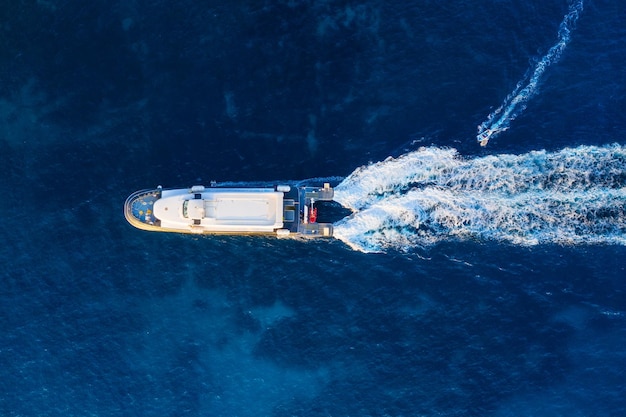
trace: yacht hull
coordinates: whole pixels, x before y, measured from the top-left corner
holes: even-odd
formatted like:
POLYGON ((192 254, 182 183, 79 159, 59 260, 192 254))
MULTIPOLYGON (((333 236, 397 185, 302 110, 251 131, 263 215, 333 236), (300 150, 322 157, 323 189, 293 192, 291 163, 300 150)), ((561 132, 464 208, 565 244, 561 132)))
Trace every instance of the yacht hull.
POLYGON ((128 197, 124 206, 125 217, 130 224, 139 229, 151 231, 199 234, 249 234, 286 236, 331 237, 334 229, 331 223, 317 223, 317 201, 332 201, 334 192, 328 183, 323 187, 291 187, 287 185, 281 185, 270 188, 236 188, 196 186, 182 189, 165 189, 161 187, 137 191, 128 197))

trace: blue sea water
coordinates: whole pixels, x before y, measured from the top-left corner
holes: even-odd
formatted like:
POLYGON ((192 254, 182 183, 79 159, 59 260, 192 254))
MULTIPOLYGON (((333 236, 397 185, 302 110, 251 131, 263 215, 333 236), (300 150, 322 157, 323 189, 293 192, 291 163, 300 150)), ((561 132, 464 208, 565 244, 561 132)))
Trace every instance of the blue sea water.
POLYGON ((620 416, 626 411, 626 115, 626 5, 612 0, 488 1, 245 1, 179 2, 39 0, 6 2, 0 9, 0 166, 2 198, 0 232, 0 415, 13 416, 620 416), (183 187, 213 180, 226 183, 333 182, 339 201, 355 213, 336 224, 337 239, 311 241, 244 237, 205 237, 141 232, 125 222, 121 208, 128 193, 151 186, 183 187), (487 146, 477 145, 477 128, 492 130, 487 146))

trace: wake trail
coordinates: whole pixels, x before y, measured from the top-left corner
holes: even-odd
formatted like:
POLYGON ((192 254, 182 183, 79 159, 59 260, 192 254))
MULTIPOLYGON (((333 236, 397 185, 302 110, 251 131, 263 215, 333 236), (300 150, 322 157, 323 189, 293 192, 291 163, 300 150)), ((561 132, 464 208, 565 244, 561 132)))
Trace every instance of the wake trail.
POLYGON ((557 43, 550 48, 546 55, 539 60, 528 76, 519 81, 516 87, 505 99, 501 106, 487 116, 486 120, 478 126, 478 132, 476 139, 481 146, 486 146, 489 140, 508 129, 511 122, 525 110, 527 101, 537 93, 540 80, 547 68, 558 61, 571 39, 571 32, 583 9, 583 0, 577 0, 570 4, 568 12, 559 26, 557 43))
POLYGON ((520 155, 494 155, 472 159, 463 159, 454 149, 426 148, 357 169, 335 188, 335 201, 353 210, 353 214, 335 224, 334 236, 356 249, 366 252, 379 252, 387 249, 404 250, 432 245, 445 240, 482 239, 523 245, 546 244, 626 244, 626 150, 621 144, 601 147, 585 146, 564 149, 558 152, 535 151, 520 155))

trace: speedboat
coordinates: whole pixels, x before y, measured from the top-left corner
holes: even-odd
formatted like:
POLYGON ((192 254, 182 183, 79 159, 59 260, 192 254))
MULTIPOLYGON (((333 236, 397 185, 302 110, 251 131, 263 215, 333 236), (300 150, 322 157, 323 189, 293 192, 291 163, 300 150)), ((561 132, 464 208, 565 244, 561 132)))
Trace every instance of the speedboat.
POLYGON ((496 135, 508 130, 508 127, 486 127, 482 125, 479 125, 478 128, 477 142, 483 147, 487 145, 492 136, 496 135))
POLYGON ((124 206, 125 217, 130 224, 139 229, 151 231, 203 234, 258 234, 275 235, 279 237, 297 236, 312 237, 331 237, 333 232, 332 223, 318 223, 318 202, 333 201, 334 192, 329 183, 325 183, 323 187, 294 187, 287 185, 280 185, 264 188, 232 188, 220 187, 213 184, 209 187, 200 185, 179 189, 165 189, 160 186, 154 189, 147 189, 134 192, 127 199, 124 206))
POLYGON ((477 136, 477 140, 479 144, 483 147, 487 145, 490 138, 497 131, 487 128, 479 132, 477 136))

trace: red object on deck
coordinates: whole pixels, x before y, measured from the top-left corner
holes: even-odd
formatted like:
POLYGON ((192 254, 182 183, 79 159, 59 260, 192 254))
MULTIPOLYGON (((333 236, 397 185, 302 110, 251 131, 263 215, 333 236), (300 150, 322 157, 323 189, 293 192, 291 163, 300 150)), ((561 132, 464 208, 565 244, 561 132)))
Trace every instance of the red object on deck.
POLYGON ((309 212, 309 222, 311 223, 315 223, 317 219, 317 209, 316 207, 312 207, 309 212))

